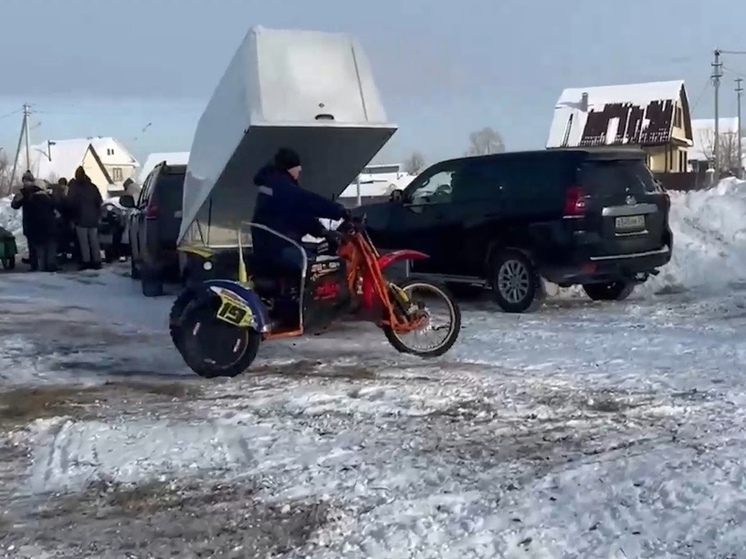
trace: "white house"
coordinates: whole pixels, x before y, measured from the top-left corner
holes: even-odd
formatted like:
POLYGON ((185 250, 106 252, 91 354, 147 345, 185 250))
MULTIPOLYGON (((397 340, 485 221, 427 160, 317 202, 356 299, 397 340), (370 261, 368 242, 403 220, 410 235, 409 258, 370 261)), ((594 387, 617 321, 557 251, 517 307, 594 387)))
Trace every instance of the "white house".
POLYGON ((189 156, 190 152, 159 152, 157 153, 152 153, 147 157, 145 162, 142 166, 138 178, 138 182, 142 185, 150 172, 154 169, 156 165, 164 161, 172 165, 184 165, 188 164, 189 156))
POLYGON ((26 170, 30 170, 37 178, 49 181, 55 181, 60 178, 72 178, 77 167, 82 166, 93 182, 99 186, 104 196, 111 190, 118 190, 126 179, 134 176, 139 163, 124 145, 112 137, 92 137, 83 139, 50 140, 30 147, 29 154, 30 161, 27 161, 25 149, 21 149, 18 160, 18 176, 26 170))
MULTIPOLYGON (((402 171, 401 164, 373 164, 365 167, 359 175, 359 186, 361 199, 379 198, 388 196, 393 190, 402 189, 408 185, 416 176, 402 171)), ((358 184, 356 180, 341 193, 340 198, 349 200, 358 198, 358 184)))

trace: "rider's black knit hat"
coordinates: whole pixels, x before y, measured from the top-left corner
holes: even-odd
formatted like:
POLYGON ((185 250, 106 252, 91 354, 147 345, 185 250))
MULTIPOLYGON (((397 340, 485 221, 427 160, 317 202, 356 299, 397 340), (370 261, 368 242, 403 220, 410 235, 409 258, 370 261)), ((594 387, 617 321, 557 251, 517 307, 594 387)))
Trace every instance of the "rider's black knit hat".
POLYGON ((300 157, 297 152, 289 148, 280 148, 275 155, 274 160, 275 165, 280 169, 284 170, 288 170, 301 165, 300 157))

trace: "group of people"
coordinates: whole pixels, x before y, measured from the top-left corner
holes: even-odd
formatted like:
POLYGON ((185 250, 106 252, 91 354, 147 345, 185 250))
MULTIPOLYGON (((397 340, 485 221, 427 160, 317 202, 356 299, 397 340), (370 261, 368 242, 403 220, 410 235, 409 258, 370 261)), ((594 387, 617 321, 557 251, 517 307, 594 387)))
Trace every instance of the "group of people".
POLYGON ((67 247, 74 247, 72 252, 78 263, 79 269, 100 269, 102 265, 101 250, 98 235, 98 229, 102 211, 103 199, 99 189, 91 180, 82 167, 78 167, 72 179, 59 178, 57 184, 49 185, 37 180, 30 171, 26 171, 22 177, 22 186, 11 202, 11 207, 17 210, 22 210, 22 229, 28 243, 30 269, 36 271, 54 272, 58 270, 58 256, 60 252, 67 253, 67 247))

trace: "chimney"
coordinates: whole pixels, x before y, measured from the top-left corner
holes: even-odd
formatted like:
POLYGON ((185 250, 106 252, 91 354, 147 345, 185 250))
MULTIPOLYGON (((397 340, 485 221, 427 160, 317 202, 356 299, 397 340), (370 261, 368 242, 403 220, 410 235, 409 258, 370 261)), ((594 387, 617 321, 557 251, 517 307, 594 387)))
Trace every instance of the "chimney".
POLYGON ((588 110, 589 101, 589 97, 587 92, 583 92, 581 98, 581 109, 583 112, 587 112, 588 110))

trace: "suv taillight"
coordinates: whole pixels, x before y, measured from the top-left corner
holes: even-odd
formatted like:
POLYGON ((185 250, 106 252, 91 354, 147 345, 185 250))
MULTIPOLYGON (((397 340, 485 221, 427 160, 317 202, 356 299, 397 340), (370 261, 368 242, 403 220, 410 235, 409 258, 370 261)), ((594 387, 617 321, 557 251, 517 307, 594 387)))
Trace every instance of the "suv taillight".
POLYGON ((578 185, 574 185, 569 187, 566 193, 564 208, 564 216, 571 217, 581 216, 585 214, 586 208, 586 195, 582 188, 578 185))
POLYGON ((146 219, 156 219, 158 216, 159 210, 157 205, 151 202, 146 207, 143 212, 146 219))

